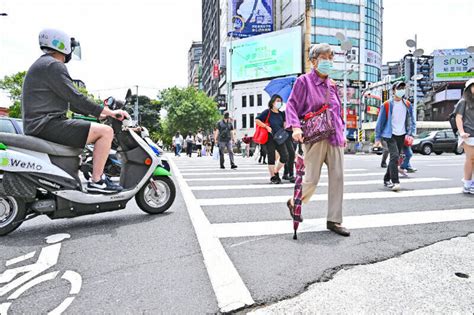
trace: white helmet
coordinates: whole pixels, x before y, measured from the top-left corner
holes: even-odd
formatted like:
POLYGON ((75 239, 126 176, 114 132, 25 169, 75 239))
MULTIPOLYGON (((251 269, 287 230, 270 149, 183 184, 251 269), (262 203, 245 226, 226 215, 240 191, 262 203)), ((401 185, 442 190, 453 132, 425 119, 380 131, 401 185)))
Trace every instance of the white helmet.
POLYGON ((41 49, 47 48, 57 51, 66 55, 66 63, 70 60, 73 52, 80 58, 80 49, 75 49, 80 47, 79 42, 74 39, 70 37, 65 33, 61 31, 53 29, 45 29, 40 32, 39 37, 39 44, 41 49))

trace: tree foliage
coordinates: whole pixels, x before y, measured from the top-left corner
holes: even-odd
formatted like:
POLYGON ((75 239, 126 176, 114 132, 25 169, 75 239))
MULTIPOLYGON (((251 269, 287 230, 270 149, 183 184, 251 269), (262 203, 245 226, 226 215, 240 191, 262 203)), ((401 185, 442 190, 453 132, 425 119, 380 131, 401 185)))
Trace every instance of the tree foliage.
POLYGON ((22 86, 26 75, 26 71, 22 71, 17 73, 10 76, 5 76, 3 80, 0 80, 0 89, 1 89, 7 92, 12 103, 9 108, 9 116, 15 118, 21 118, 21 102, 22 86))
POLYGON ((192 132, 196 133, 199 128, 207 131, 211 131, 220 117, 217 107, 217 103, 203 92, 190 87, 182 89, 174 87, 161 91, 159 98, 163 107, 167 112, 166 122, 163 125, 163 141, 169 143, 173 135, 178 131, 182 133, 192 132))
MULTIPOLYGON (((149 130, 150 134, 154 134, 160 132, 161 130, 160 116, 161 104, 159 101, 150 99, 149 97, 142 95, 138 95, 139 111, 139 119, 140 125, 144 126, 149 130)), ((136 95, 132 95, 130 103, 125 106, 125 110, 133 117, 134 109, 137 97, 136 95)))

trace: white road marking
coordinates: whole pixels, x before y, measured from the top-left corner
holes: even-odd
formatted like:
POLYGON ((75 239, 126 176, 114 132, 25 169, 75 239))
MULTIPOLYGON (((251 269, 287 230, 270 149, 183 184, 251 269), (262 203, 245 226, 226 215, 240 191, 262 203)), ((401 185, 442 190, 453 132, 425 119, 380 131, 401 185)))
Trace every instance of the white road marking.
MULTIPOLYGON (((230 190, 245 190, 264 189, 287 188, 294 188, 295 184, 289 183, 291 184, 281 184, 277 185, 273 184, 267 184, 231 185, 205 186, 190 186, 190 189, 194 191, 207 191, 230 190)), ((444 178, 440 178, 432 177, 430 178, 410 178, 402 179, 402 184, 407 183, 421 183, 425 182, 446 181, 451 179, 444 178)), ((366 185, 381 184, 381 180, 367 180, 365 181, 345 181, 343 186, 351 186, 366 185)), ((327 182, 319 183, 318 186, 328 186, 327 182)))
POLYGON ((35 256, 36 251, 33 251, 33 252, 23 255, 13 259, 8 260, 6 263, 6 265, 7 267, 26 260, 31 258, 35 256))
MULTIPOLYGON (((268 174, 268 168, 266 167, 244 168, 239 168, 235 170, 231 170, 225 169, 226 170, 219 169, 215 169, 213 173, 206 172, 206 170, 201 168, 197 169, 196 168, 192 169, 186 169, 186 170, 180 167, 180 170, 184 172, 185 173, 181 173, 181 175, 194 175, 194 173, 207 174, 214 174, 218 175, 223 174, 242 174, 241 170, 250 171, 266 171, 268 174)), ((344 172, 363 172, 368 170, 365 168, 348 168, 350 169, 345 169, 344 172)), ((327 173, 327 168, 323 167, 322 171, 327 173)))
POLYGON ((228 312, 246 306, 255 304, 248 290, 232 262, 226 253, 219 239, 213 236, 211 230, 211 225, 189 187, 174 163, 173 159, 169 158, 169 162, 173 168, 174 175, 178 182, 185 202, 187 210, 195 230, 210 280, 217 299, 219 308, 221 312, 228 312))
MULTIPOLYGON (((402 198, 415 197, 438 196, 458 194, 462 194, 462 191, 460 187, 454 187, 450 188, 446 188, 430 189, 407 191, 391 192, 393 191, 375 192, 344 193, 344 201, 350 200, 369 199, 376 199, 383 200, 386 198, 402 198)), ((283 203, 287 201, 290 195, 279 196, 269 195, 270 196, 246 197, 224 198, 202 199, 197 200, 201 206, 237 205, 252 204, 266 204, 283 203)), ((327 193, 323 194, 312 195, 311 201, 326 201, 328 197, 327 193)))
POLYGON ((430 164, 427 166, 432 167, 437 167, 452 166, 462 166, 465 164, 463 163, 458 163, 456 164, 430 164))
MULTIPOLYGON (((397 226, 403 226, 433 223, 474 220, 474 209, 441 210, 392 213, 344 217, 344 226, 351 230, 360 229, 375 228, 397 226)), ((293 225, 291 220, 284 220, 280 221, 251 222, 237 223, 212 224, 212 229, 215 237, 224 238, 242 237, 272 235, 289 234, 293 234, 293 225)), ((298 232, 302 233, 307 232, 315 232, 326 231, 326 218, 320 219, 306 219, 300 225, 298 232)))
MULTIPOLYGON (((240 181, 245 180, 243 181, 250 180, 269 180, 269 176, 265 177, 231 177, 225 176, 227 177, 222 177, 202 178, 198 178, 184 179, 188 182, 199 181, 240 181)), ((345 174, 344 177, 361 177, 376 176, 383 175, 386 173, 384 172, 378 172, 376 173, 354 174, 345 174)), ((321 178, 326 178, 329 176, 325 175, 321 175, 321 178)))
MULTIPOLYGON (((269 173, 269 171, 264 169, 260 170, 255 170, 246 172, 242 172, 239 170, 235 170, 229 171, 223 170, 219 172, 206 172, 201 170, 200 172, 192 172, 180 173, 184 176, 192 176, 213 175, 237 175, 244 174, 248 175, 253 174, 265 174, 269 173)), ((367 169, 346 169, 345 172, 360 172, 367 171, 367 169)), ((322 171, 323 173, 327 173, 327 169, 323 169, 322 171)))

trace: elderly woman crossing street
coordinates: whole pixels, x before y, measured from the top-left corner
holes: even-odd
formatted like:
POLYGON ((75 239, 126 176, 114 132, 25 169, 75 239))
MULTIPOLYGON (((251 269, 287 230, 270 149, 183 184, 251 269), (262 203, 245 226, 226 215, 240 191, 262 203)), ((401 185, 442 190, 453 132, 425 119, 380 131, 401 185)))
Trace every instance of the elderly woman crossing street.
MULTIPOLYGON (((311 47, 309 56, 313 69, 310 73, 300 76, 296 81, 286 107, 286 116, 287 128, 292 128, 294 141, 303 142, 305 172, 302 189, 302 203, 308 203, 316 189, 320 178, 322 165, 326 163, 328 170, 329 190, 327 224, 327 229, 344 236, 349 236, 350 232, 342 226, 342 211, 344 176, 344 148, 346 144, 344 132, 344 124, 341 114, 341 104, 336 83, 329 78, 333 65, 334 54, 331 47, 327 44, 318 44, 311 47), (300 120, 308 114, 314 113, 324 109, 324 105, 328 105, 328 120, 335 130, 333 134, 327 138, 314 143, 305 141, 300 120)), ((291 215, 294 216, 294 200, 290 199, 287 204, 291 215)))

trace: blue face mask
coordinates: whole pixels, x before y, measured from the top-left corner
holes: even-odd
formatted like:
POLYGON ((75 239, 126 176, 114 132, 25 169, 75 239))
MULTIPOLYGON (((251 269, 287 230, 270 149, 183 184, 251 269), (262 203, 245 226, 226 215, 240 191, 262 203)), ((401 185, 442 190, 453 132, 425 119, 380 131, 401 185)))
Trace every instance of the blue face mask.
POLYGON ((329 73, 333 68, 333 62, 328 60, 319 60, 317 68, 317 71, 322 74, 325 75, 329 74, 329 73))
POLYGON ((400 98, 403 98, 405 95, 405 90, 396 90, 395 93, 396 96, 400 98))
POLYGON ((283 105, 282 102, 276 102, 275 105, 275 107, 279 110, 282 106, 283 105))

